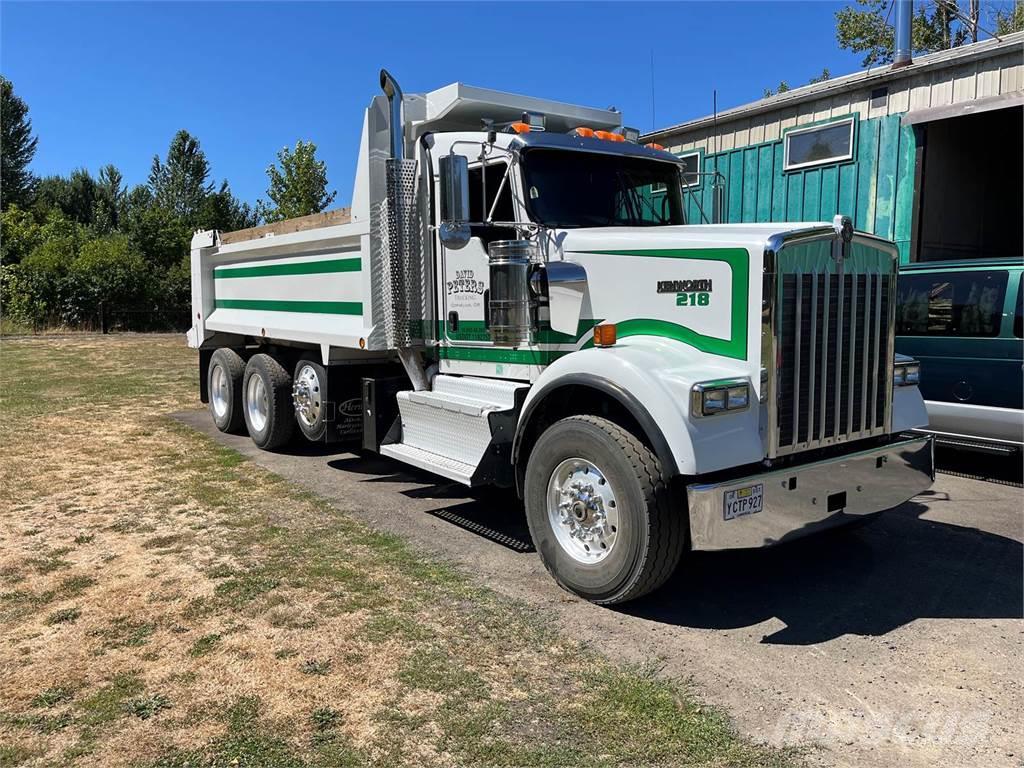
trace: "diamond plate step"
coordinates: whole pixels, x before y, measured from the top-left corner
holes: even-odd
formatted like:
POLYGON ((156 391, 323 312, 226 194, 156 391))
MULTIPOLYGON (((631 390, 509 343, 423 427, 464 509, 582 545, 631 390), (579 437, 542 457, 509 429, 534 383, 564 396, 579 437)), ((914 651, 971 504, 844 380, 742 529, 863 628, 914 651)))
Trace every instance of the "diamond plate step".
POLYGON ((380 454, 397 459, 411 465, 469 486, 476 466, 408 445, 401 444, 381 445, 380 454))

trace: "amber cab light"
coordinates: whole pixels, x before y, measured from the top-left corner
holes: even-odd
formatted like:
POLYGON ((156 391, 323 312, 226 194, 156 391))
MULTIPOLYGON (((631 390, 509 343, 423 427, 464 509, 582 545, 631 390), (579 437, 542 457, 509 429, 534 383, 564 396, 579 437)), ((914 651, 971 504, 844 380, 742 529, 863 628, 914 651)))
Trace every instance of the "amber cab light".
POLYGON ((595 132, 590 127, 579 126, 572 132, 575 136, 580 137, 593 137, 595 132))
POLYGON ((649 143, 643 146, 647 148, 655 150, 664 150, 665 148, 664 146, 657 143, 649 143))
POLYGON ((518 134, 527 133, 531 131, 530 125, 524 122, 514 122, 509 125, 509 129, 514 132, 518 134))
POLYGON ((597 347, 609 347, 615 345, 617 339, 616 332, 616 326, 613 324, 601 324, 594 327, 594 345, 597 347))
POLYGON ((598 130, 594 132, 594 136, 599 139, 611 141, 623 142, 625 140, 624 136, 607 131, 598 130))

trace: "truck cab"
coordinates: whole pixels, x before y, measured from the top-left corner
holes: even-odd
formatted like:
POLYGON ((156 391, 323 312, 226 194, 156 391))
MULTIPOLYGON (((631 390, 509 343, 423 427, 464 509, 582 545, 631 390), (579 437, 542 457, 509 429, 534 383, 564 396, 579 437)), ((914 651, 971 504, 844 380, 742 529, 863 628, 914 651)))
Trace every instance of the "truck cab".
POLYGON ((454 84, 427 94, 404 96, 393 77, 382 71, 381 90, 366 113, 350 218, 337 225, 233 237, 198 232, 193 244, 193 345, 200 349, 203 397, 223 430, 246 428, 261 447, 280 449, 297 429, 311 439, 343 440, 469 486, 497 484, 522 497, 534 543, 546 567, 562 586, 594 602, 618 604, 662 585, 687 550, 765 547, 897 507, 933 481, 932 438, 904 433, 926 423, 916 361, 896 358, 894 340, 897 249, 890 242, 854 231, 849 221, 733 225, 685 220, 683 163, 656 145, 641 146, 614 110, 596 110, 454 84))

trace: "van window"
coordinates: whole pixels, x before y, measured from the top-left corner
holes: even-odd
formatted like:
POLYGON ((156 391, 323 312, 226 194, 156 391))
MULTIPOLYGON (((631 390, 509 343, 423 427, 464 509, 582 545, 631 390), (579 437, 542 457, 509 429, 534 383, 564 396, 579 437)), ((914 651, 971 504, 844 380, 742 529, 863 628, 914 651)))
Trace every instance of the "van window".
POLYGON ((1008 272, 992 270, 918 274, 908 273, 901 274, 899 280, 896 334, 908 336, 936 336, 991 337, 999 334, 1002 311, 1008 279, 1008 272))
POLYGON ((1014 321, 1014 335, 1019 338, 1024 338, 1024 274, 1022 274, 1020 284, 1018 288, 1015 312, 1014 321))

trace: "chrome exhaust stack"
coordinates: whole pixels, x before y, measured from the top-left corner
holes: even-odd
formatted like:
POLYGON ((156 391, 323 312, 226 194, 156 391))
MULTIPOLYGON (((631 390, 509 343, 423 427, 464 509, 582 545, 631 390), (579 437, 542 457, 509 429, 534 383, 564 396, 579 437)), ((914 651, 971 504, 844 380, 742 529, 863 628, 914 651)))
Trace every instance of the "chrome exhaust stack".
POLYGON ((405 158, 403 95, 397 81, 383 68, 380 73, 380 85, 389 105, 390 157, 386 162, 386 194, 374 223, 380 244, 381 260, 385 274, 383 282, 384 294, 379 298, 384 307, 386 346, 396 350, 415 390, 429 390, 429 383, 418 352, 412 346, 414 337, 423 338, 424 297, 421 238, 422 232, 417 201, 416 160, 405 158))
POLYGON ((399 160, 404 159, 404 150, 403 95, 397 82, 385 68, 380 70, 380 87, 389 101, 390 121, 391 158, 399 160))

